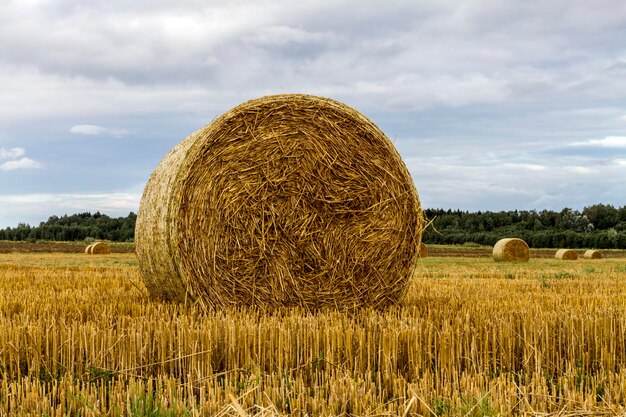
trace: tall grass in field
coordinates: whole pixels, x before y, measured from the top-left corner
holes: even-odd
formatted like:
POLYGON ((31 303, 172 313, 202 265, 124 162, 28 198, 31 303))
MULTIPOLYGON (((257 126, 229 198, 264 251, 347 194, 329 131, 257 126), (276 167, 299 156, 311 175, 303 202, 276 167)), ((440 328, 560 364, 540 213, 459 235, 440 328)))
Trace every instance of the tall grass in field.
POLYGON ((222 310, 207 314, 196 306, 150 302, 140 281, 133 254, 116 254, 98 258, 77 255, 0 255, 0 414, 35 415, 383 415, 470 416, 584 413, 613 415, 624 411, 626 388, 626 267, 612 258, 564 264, 556 260, 533 259, 523 264, 495 263, 489 259, 427 258, 421 261, 403 305, 382 311, 364 310, 354 315, 328 311, 314 316, 296 308, 267 314, 254 309, 222 310))

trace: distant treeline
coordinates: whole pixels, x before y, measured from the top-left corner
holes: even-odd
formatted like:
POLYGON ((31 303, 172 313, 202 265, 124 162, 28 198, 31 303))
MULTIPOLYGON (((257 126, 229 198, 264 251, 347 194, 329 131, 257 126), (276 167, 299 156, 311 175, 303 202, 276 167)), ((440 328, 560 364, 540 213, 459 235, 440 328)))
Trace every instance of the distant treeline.
POLYGON ((45 222, 41 222, 39 226, 34 227, 21 223, 15 228, 6 228, 0 231, 0 240, 27 241, 36 241, 40 240, 51 241, 79 241, 92 239, 122 242, 132 241, 134 237, 134 229, 137 215, 131 211, 127 217, 112 218, 104 214, 97 212, 93 214, 86 212, 78 214, 60 216, 52 216, 45 222))
POLYGON ((425 214, 432 222, 423 235, 423 242, 434 244, 463 244, 469 242, 485 245, 493 245, 502 237, 517 237, 526 241, 530 247, 541 248, 569 248, 626 249, 626 206, 617 209, 611 205, 597 204, 579 211, 566 208, 559 212, 547 210, 535 211, 468 212, 458 210, 426 209, 425 214))
MULTIPOLYGON (((591 248, 606 249, 611 248, 626 249, 626 206, 617 209, 611 205, 596 204, 579 211, 566 208, 559 212, 547 210, 537 211, 470 212, 457 210, 426 209, 425 214, 432 222, 423 234, 423 241, 428 244, 456 244, 473 243, 485 245, 493 245, 502 237, 518 237, 524 239, 533 248, 591 248)), ((52 216, 46 221, 35 227, 20 223, 17 227, 0 230, 0 240, 29 241, 43 240, 50 241, 80 241, 91 238, 122 242, 133 241, 136 214, 132 212, 126 217, 112 218, 98 212, 92 214, 87 212, 73 215, 52 216)))

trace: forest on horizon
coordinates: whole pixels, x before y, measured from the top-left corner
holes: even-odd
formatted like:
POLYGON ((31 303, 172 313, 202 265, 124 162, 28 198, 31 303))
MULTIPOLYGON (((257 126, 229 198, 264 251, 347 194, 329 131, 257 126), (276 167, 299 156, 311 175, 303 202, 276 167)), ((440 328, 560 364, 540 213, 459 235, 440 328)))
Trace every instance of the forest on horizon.
MULTIPOLYGON (((575 248, 626 249, 626 206, 617 208, 608 204, 595 204, 580 211, 566 208, 560 211, 545 210, 481 211, 473 212, 447 209, 423 209, 429 224, 423 234, 423 242, 427 244, 476 244, 493 246, 502 237, 517 237, 525 240, 532 248, 555 248, 560 247, 575 248)), ((0 229, 0 240, 19 241, 81 241, 94 239, 121 242, 133 242, 136 214, 131 212, 125 217, 110 217, 106 214, 85 212, 71 215, 53 216, 36 226, 21 223, 17 227, 0 229)))

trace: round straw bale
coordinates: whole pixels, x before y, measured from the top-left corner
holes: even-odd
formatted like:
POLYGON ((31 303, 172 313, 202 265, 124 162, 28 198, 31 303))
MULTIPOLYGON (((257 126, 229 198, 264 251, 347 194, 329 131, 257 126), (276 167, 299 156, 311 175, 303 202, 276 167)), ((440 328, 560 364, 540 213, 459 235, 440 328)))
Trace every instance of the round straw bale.
POLYGON ((419 251, 419 258, 424 258, 428 257, 428 249, 426 245, 422 242, 420 242, 419 251))
POLYGON ((586 250, 583 256, 586 259, 601 259, 602 257, 602 253, 596 250, 586 250))
POLYGON ((575 260, 579 259, 577 254, 574 250, 568 249, 558 249, 555 255, 555 258, 561 260, 575 260))
POLYGON ((85 249, 84 253, 87 254, 91 254, 91 249, 92 251, 93 244, 89 244, 91 245, 88 245, 85 249))
POLYGON ((254 306, 268 308, 299 306, 310 309, 333 306, 343 309, 364 306, 379 307, 400 302, 416 264, 423 225, 423 218, 418 195, 409 172, 389 139, 370 121, 352 108, 333 100, 311 96, 290 94, 263 97, 242 104, 230 110, 174 147, 159 164, 146 185, 138 213, 135 241, 141 275, 152 297, 172 301, 197 300, 203 307, 254 306))
POLYGON ((107 242, 98 242, 94 243, 91 247, 90 253, 93 254, 110 254, 110 248, 107 242))
POLYGON ((505 238, 498 241, 493 248, 493 257, 495 261, 508 261, 525 262, 529 260, 530 256, 529 248, 524 240, 517 238, 505 238))

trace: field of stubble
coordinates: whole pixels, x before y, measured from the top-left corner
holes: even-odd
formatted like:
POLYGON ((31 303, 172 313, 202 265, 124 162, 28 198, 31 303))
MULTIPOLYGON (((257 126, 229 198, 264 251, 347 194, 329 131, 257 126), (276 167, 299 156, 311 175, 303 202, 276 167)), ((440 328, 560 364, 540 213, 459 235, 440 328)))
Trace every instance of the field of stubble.
POLYGON ((140 280, 134 253, 90 256, 76 253, 0 253, 0 415, 101 416, 227 415, 231 416, 310 415, 379 416, 618 415, 626 410, 626 258, 568 261, 535 258, 525 264, 497 264, 487 257, 430 257, 421 261, 402 306, 384 311, 361 311, 358 315, 329 311, 314 314, 292 309, 270 314, 248 309, 202 313, 195 305, 176 305, 150 301, 140 280))

